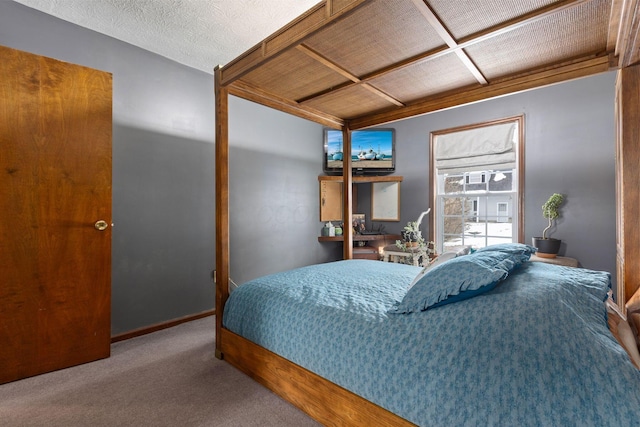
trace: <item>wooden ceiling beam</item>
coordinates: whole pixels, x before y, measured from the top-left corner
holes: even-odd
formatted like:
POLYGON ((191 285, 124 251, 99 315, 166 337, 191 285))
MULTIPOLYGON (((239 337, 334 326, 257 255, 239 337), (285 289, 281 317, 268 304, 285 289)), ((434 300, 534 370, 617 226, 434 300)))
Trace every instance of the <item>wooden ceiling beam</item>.
POLYGON ((488 83, 484 76, 464 50, 460 48, 457 42, 450 33, 449 31, 437 16, 433 10, 422 0, 412 0, 412 1, 422 15, 450 49, 456 54, 463 64, 471 73, 478 82, 484 85, 488 83))
MULTIPOLYGON (((359 83, 372 81, 375 77, 379 77, 413 64, 423 61, 435 59, 445 55, 451 53, 451 49, 444 46, 442 47, 419 54, 366 75, 359 79, 359 83)), ((334 93, 354 86, 354 82, 350 81, 326 89, 296 100, 298 103, 302 104, 314 99, 320 98, 326 95, 334 93)))
POLYGON ((592 55, 552 66, 545 67, 538 70, 498 79, 485 86, 469 87, 461 88, 442 95, 416 102, 399 109, 385 111, 349 120, 349 125, 352 130, 356 130, 381 125, 416 116, 509 94, 557 83, 568 80, 605 72, 617 67, 617 58, 611 53, 599 56, 592 55))
POLYGON ((608 30, 607 45, 607 51, 615 51, 616 55, 619 55, 617 43, 621 29, 621 20, 623 12, 623 7, 625 3, 625 0, 612 0, 611 13, 610 13, 608 30))
POLYGON ((338 73, 344 77, 355 83, 360 83, 360 79, 342 67, 303 43, 297 46, 295 48, 318 62, 338 73))
MULTIPOLYGON (((296 46, 298 50, 348 79, 352 82, 357 84, 361 83, 361 80, 350 72, 311 48, 303 44, 296 46)), ((405 104, 388 94, 374 86, 368 83, 366 83, 361 85, 362 87, 380 97, 397 106, 403 107, 405 104)), ((297 102, 302 103, 307 100, 314 98, 316 96, 306 98, 297 102)))
POLYGON ((242 81, 237 81, 228 87, 229 94, 272 108, 315 122, 334 129, 342 129, 345 123, 343 119, 314 109, 307 106, 303 106, 293 101, 283 98, 274 95, 242 81))
POLYGON ((226 86, 231 84, 259 66, 273 59, 288 50, 298 45, 330 24, 346 17, 368 2, 368 0, 341 0, 338 6, 334 0, 324 0, 308 11, 264 40, 259 44, 250 49, 221 68, 221 85, 226 86))
POLYGON ((406 105, 394 97, 388 94, 369 83, 362 83, 360 86, 367 90, 382 98, 391 103, 399 107, 403 107, 406 105))
POLYGON ((620 20, 619 29, 616 40, 616 52, 620 58, 621 67, 627 67, 640 62, 640 0, 625 0, 620 12, 620 20))

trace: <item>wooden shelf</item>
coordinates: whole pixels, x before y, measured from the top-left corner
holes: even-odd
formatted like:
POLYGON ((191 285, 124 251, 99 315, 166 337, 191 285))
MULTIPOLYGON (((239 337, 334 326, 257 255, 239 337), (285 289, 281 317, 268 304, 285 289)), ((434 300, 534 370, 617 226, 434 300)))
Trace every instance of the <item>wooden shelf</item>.
MULTIPOLYGON (((379 247, 383 247, 395 243, 395 241, 401 239, 401 235, 391 234, 366 234, 368 235, 353 234, 353 241, 366 242, 363 246, 353 246, 353 259, 365 259, 380 260, 379 247)), ((318 242, 344 242, 344 236, 318 236, 318 242)))
MULTIPOLYGON (((400 240, 402 236, 394 234, 380 234, 366 235, 354 234, 353 237, 353 241, 370 241, 393 240, 400 240)), ((318 239, 319 242, 332 242, 330 241, 340 242, 344 241, 344 236, 319 236, 318 239)))
MULTIPOLYGON (((355 183, 384 182, 400 182, 403 180, 403 176, 395 175, 373 176, 369 176, 365 175, 363 176, 352 176, 352 182, 355 183)), ((320 175, 318 178, 319 181, 332 181, 343 182, 343 176, 320 175)))

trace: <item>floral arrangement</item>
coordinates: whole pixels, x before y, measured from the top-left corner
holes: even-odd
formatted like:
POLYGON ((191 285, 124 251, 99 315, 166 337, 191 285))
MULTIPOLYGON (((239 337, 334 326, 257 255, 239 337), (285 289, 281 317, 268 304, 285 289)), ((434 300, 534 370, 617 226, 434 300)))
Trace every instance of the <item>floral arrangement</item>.
POLYGON ((408 252, 412 255, 403 259, 403 262, 413 265, 417 256, 418 258, 418 265, 423 266, 428 264, 435 254, 435 246, 434 242, 428 242, 424 239, 420 230, 420 225, 424 216, 430 212, 430 208, 421 214, 417 221, 409 221, 401 232, 402 240, 396 240, 396 246, 404 252, 408 252))

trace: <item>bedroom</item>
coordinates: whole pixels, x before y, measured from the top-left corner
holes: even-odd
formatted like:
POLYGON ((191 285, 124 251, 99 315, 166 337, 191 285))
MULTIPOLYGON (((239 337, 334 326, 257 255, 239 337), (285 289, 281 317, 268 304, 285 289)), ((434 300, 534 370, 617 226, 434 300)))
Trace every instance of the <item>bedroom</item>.
MULTIPOLYGON (((212 309, 214 296, 210 276, 215 256, 211 213, 213 209, 213 85, 211 75, 193 70, 125 44, 63 22, 11 2, 3 2, 1 15, 0 44, 114 72, 114 229, 112 334, 116 335, 212 309), (163 192, 150 191, 162 185, 163 192)), ((614 127, 613 123, 614 73, 609 73, 396 123, 400 145, 407 144, 406 151, 398 151, 398 173, 404 175, 400 224, 415 218, 428 204, 428 186, 426 173, 428 133, 434 130, 522 113, 527 115, 526 237, 530 237, 544 224, 537 211, 549 192, 567 192, 571 200, 558 232, 567 243, 567 253, 591 268, 615 271, 614 127), (554 161, 565 165, 568 158, 571 168, 552 169, 554 161), (576 154, 584 155, 583 161, 575 162, 576 154)), ((336 258, 335 249, 318 244, 319 223, 317 219, 317 175, 321 174, 321 126, 231 98, 231 185, 238 188, 231 193, 248 197, 231 200, 232 277, 238 284, 263 274, 336 258), (255 167, 233 168, 233 162, 241 159, 255 167), (292 162, 282 162, 282 156, 296 154, 292 162), (262 166, 276 162, 281 166, 276 169, 262 166)))
MULTIPOLYGON (((2 2, 0 41, 1 45, 114 72, 114 184, 113 291, 112 335, 116 335, 213 309, 214 296, 210 275, 215 265, 214 224, 209 218, 214 207, 214 117, 207 114, 214 109, 212 77, 127 44, 65 22, 13 2, 2 2), (164 189, 159 194, 149 191, 159 185, 164 189)), ((524 113, 526 117, 526 239, 540 230, 545 221, 537 212, 549 193, 566 191, 570 200, 557 232, 567 243, 566 254, 592 268, 615 271, 614 125, 613 112, 615 72, 609 73, 392 124, 399 136, 397 174, 404 176, 401 199, 401 221, 387 224, 389 230, 416 218, 428 203, 428 138, 431 131, 524 113), (553 167, 568 157, 572 160, 567 168, 553 167), (585 156, 585 167, 574 160, 577 153, 585 156), (598 224, 586 233, 583 224, 598 224)), ((237 200, 230 232, 234 238, 232 278, 238 285, 259 275, 340 257, 339 247, 317 243, 321 225, 318 219, 317 175, 322 174, 322 127, 236 98, 231 99, 232 119, 232 158, 255 165, 233 172, 231 184, 240 186, 248 200, 237 200), (283 155, 294 155, 292 162, 282 162, 283 155), (278 168, 256 167, 276 162, 278 168), (283 251, 278 257, 271 255, 276 248, 283 251), (292 249, 303 245, 304 251, 292 249)))

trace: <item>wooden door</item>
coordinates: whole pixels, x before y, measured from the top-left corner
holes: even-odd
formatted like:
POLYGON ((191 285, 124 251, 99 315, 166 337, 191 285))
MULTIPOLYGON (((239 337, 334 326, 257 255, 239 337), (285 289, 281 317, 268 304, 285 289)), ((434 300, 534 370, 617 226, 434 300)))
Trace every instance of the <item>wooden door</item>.
POLYGON ((111 226, 100 232, 94 225, 100 219, 111 225, 111 188, 112 80, 110 74, 0 46, 0 384, 10 381, 107 357, 110 353, 111 265, 111 226))

